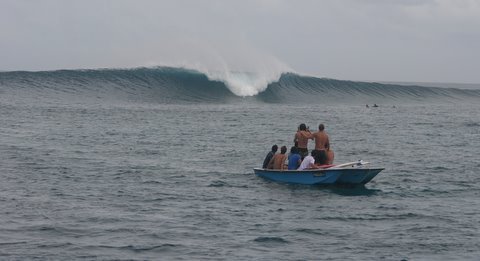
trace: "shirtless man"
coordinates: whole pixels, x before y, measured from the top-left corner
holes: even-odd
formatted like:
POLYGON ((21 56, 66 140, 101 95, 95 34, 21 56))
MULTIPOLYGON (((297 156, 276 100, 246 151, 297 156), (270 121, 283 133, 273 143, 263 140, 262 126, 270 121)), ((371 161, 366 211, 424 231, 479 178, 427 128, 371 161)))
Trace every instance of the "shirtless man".
POLYGON ((308 157, 308 139, 313 139, 311 132, 307 129, 305 124, 303 123, 299 125, 299 129, 295 135, 294 142, 297 145, 298 151, 302 158, 302 161, 307 155, 308 157))
MULTIPOLYGON (((319 124, 319 131, 312 134, 312 136, 315 141, 315 150, 317 150, 318 157, 326 160, 327 158, 327 154, 326 147, 328 146, 329 142, 329 138, 325 131, 324 130, 324 124, 319 124)), ((322 164, 324 164, 323 161, 322 164)))
POLYGON ((286 146, 282 146, 281 149, 281 153, 279 154, 275 154, 271 160, 270 161, 269 165, 269 169, 279 169, 281 170, 288 169, 288 167, 285 163, 287 159, 287 155, 286 154, 287 148, 286 146))
POLYGON ((319 127, 319 131, 312 134, 313 138, 315 141, 315 150, 325 150, 327 144, 329 144, 329 138, 327 134, 324 130, 324 128, 325 128, 323 124, 320 124, 319 127))

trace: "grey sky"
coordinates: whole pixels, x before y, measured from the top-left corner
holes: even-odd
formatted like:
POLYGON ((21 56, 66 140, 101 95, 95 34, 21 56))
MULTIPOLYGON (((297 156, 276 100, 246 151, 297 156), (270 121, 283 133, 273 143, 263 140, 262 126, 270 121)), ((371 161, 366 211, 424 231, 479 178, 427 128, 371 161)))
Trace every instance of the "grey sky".
POLYGON ((199 68, 262 71, 291 69, 299 73, 324 77, 355 80, 480 83, 480 1, 472 0, 306 0, 249 0, 245 1, 211 0, 134 1, 112 0, 78 1, 0 0, 0 71, 17 70, 47 70, 69 68, 128 67, 163 65, 184 65, 199 68))

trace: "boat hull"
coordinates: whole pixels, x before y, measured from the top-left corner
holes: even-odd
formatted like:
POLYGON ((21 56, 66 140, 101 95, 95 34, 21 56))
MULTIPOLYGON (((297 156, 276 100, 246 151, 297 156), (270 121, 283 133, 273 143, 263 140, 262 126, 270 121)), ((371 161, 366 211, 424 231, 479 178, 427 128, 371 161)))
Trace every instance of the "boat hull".
POLYGON ((337 183, 344 184, 365 184, 372 180, 375 176, 383 170, 384 169, 371 169, 367 168, 357 169, 354 168, 350 169, 342 169, 342 174, 337 181, 337 183))
POLYGON ((302 184, 306 184, 310 185, 317 184, 334 184, 340 176, 342 174, 339 172, 335 172, 323 170, 318 169, 318 170, 291 171, 285 170, 284 171, 278 170, 271 170, 255 168, 254 171, 256 175, 267 179, 276 181, 280 182, 302 184))
POLYGON ((256 168, 253 170, 257 176, 278 182, 313 185, 322 184, 326 185, 333 184, 365 184, 372 180, 377 174, 383 170, 383 168, 374 169, 366 168, 343 168, 319 169, 303 170, 299 171, 295 170, 275 170, 256 168))

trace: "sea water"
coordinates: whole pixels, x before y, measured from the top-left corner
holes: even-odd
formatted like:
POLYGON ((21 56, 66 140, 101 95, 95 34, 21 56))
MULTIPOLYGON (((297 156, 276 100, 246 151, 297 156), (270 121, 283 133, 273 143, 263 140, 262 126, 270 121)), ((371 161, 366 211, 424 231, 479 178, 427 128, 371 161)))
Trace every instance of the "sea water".
POLYGON ((163 77, 163 70, 133 72, 124 71, 13 72, 0 75, 0 259, 74 260, 79 259, 123 260, 359 260, 477 260, 480 255, 480 160, 480 107, 478 90, 408 87, 305 78, 289 75, 255 97, 236 97, 222 84, 192 73, 163 77), (261 165, 272 144, 291 147, 297 126, 304 122, 314 131, 320 122, 325 124, 335 155, 335 164, 362 159, 385 169, 367 185, 358 187, 330 187, 282 184, 255 177, 252 169, 261 165), (366 107, 365 102, 380 104, 378 108, 366 107))

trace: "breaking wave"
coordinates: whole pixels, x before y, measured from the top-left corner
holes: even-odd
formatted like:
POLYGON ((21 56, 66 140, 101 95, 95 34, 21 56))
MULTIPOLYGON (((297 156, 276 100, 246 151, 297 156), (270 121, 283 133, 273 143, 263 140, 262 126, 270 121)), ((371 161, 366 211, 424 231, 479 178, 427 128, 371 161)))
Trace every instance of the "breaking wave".
POLYGON ((171 103, 207 103, 211 102, 222 103, 249 100, 272 103, 296 103, 300 102, 339 103, 381 103, 387 101, 414 102, 432 101, 445 102, 465 101, 470 100, 478 101, 480 97, 480 90, 399 85, 370 82, 348 81, 304 76, 289 72, 279 73, 264 76, 241 72, 215 73, 202 73, 195 70, 167 67, 118 69, 68 70, 33 72, 20 71, 12 72, 0 72, 0 94, 3 99, 10 97, 54 97, 58 99, 64 97, 75 97, 81 99, 126 100, 136 102, 171 103))

